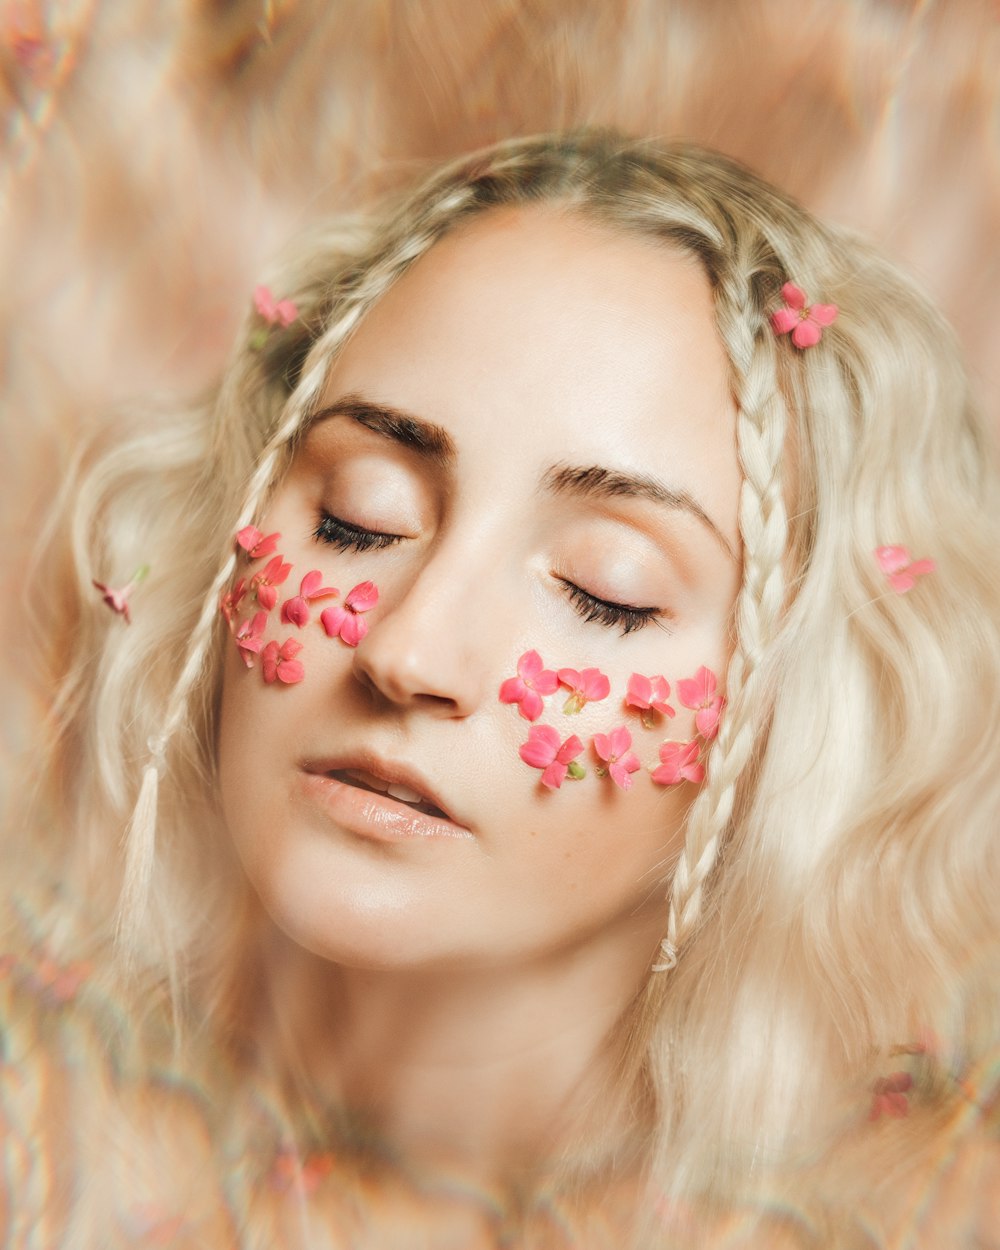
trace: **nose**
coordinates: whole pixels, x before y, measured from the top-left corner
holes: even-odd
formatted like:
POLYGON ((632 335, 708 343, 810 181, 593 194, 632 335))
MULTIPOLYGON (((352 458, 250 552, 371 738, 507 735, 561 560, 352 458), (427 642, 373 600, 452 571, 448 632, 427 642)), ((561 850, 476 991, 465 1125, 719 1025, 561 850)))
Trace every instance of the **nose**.
POLYGON ((424 564, 408 586, 398 589, 387 583, 380 599, 378 614, 355 652, 354 672, 361 683, 392 704, 405 709, 421 709, 443 717, 464 718, 479 707, 495 674, 490 658, 495 635, 481 577, 469 574, 479 563, 470 560, 468 552, 439 552, 424 564))

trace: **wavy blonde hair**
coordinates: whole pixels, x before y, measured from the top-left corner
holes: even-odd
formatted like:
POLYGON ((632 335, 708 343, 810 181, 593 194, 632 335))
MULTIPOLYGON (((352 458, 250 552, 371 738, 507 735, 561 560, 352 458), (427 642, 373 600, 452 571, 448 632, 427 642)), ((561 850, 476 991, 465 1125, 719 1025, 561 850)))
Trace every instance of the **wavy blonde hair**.
POLYGON ((48 629, 59 686, 49 767, 61 781, 48 849, 78 896, 91 901, 84 930, 91 949, 109 945, 118 902, 121 942, 148 983, 195 984, 226 887, 214 838, 213 748, 224 636, 217 605, 238 568, 232 534, 260 516, 315 408, 333 358, 369 309, 417 259, 464 220, 495 207, 555 201, 591 220, 694 254, 709 279, 737 411, 743 577, 735 608, 727 709, 664 901, 665 974, 653 974, 624 1026, 623 1079, 639 1081, 656 1106, 650 1182, 665 1201, 782 1190, 775 1176, 808 1175, 820 1148, 845 1130, 891 1045, 931 1029, 955 1063, 983 1054, 998 1035, 995 816, 1000 785, 993 756, 1000 726, 1000 479, 992 440, 974 410, 950 331, 915 287, 857 238, 823 224, 742 167, 713 152, 588 132, 507 142, 451 165, 380 211, 315 232, 268 278, 274 291, 297 302, 300 319, 255 350, 249 316, 218 392, 192 411, 116 433, 73 488, 67 543, 51 545, 48 568, 65 591, 48 629), (816 347, 800 352, 769 323, 786 280, 842 311, 816 347), (121 582, 142 562, 153 566, 131 628, 93 610, 92 578, 121 582), (938 571, 907 595, 892 594, 872 552, 891 542, 936 559, 938 571), (162 776, 155 842, 148 789, 119 861, 115 844, 136 800, 141 767, 162 776))

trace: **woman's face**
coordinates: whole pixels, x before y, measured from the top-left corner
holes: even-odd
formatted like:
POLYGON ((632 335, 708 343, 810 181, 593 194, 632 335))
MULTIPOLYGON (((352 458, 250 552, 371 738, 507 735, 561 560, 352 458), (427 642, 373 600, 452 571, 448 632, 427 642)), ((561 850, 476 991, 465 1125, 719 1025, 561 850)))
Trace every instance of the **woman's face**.
MULTIPOLYGON (((665 865, 677 851, 695 784, 660 785, 649 775, 663 741, 695 739, 695 712, 681 705, 676 683, 704 666, 722 675, 728 654, 730 614, 740 579, 734 413, 707 280, 693 258, 637 236, 617 233, 551 206, 486 214, 433 246, 370 312, 331 370, 322 408, 260 526, 292 567, 256 640, 295 641, 265 676, 261 652, 229 647, 219 739, 224 816, 252 884, 276 923, 307 949, 343 964, 367 967, 512 965, 596 942, 624 942, 644 965, 665 928, 665 865), (537 720, 524 719, 532 703, 502 702, 499 689, 532 650, 549 670, 599 668, 611 691, 576 714, 564 712, 569 688, 543 695, 537 720), (586 775, 551 790, 518 753, 534 727, 545 725, 562 741, 576 734, 586 775), (602 767, 591 738, 625 725, 641 765, 625 791, 602 767), (625 707, 626 687, 632 674, 667 677, 675 718, 625 707), (281 608, 315 569, 307 590, 337 587, 338 595, 305 600, 307 619, 281 620, 281 608), (345 610, 348 591, 367 581, 377 586, 378 603, 362 611, 345 610), (356 647, 343 639, 360 620, 369 628, 356 647)), ((263 609, 248 593, 233 620, 234 632, 263 609)), ((240 570, 247 580, 273 558, 267 555, 240 570)))

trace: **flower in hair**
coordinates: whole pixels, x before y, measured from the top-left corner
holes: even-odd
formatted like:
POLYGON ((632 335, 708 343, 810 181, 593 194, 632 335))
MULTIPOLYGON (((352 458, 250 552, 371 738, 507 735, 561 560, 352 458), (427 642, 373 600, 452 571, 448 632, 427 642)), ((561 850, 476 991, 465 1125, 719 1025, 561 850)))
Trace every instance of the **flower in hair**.
POLYGON ((250 560, 256 560, 271 554, 275 551, 281 535, 277 532, 266 536, 257 528, 251 525, 240 530, 236 538, 237 544, 247 553, 250 560))
POLYGON ((505 680, 501 685, 499 695, 501 703, 518 704, 520 715, 528 721, 537 720, 543 709, 542 696, 554 693, 559 686, 559 678, 556 672, 545 669, 541 656, 533 649, 521 655, 517 663, 517 676, 505 680))
POLYGON ((610 692, 610 679, 596 668, 589 668, 579 671, 568 668, 563 668, 557 671, 558 682, 570 690, 570 695, 562 709, 565 714, 578 714, 588 702, 603 700, 610 692))
POLYGON ((267 615, 266 611, 260 611, 251 619, 245 620, 235 633, 235 640, 247 668, 253 667, 253 655, 260 653, 263 647, 263 633, 267 620, 267 615))
POLYGON ((776 334, 780 335, 791 332, 792 341, 795 346, 802 349, 815 345, 821 340, 822 328, 831 325, 838 315, 838 306, 821 304, 807 305, 805 292, 794 283, 786 282, 780 290, 786 306, 771 315, 771 324, 776 334))
POLYGON ((240 578, 229 591, 224 592, 220 604, 220 611, 227 622, 231 627, 233 619, 238 612, 246 593, 247 586, 246 579, 240 578))
POLYGON ((287 684, 294 684, 304 679, 304 666, 295 658, 302 649, 302 644, 290 637, 281 646, 274 640, 267 643, 262 652, 262 665, 264 682, 270 684, 277 680, 287 684))
POLYGON ((652 770, 651 775, 654 782, 668 786, 678 784, 683 781, 699 783, 704 779, 705 773, 704 767, 699 761, 699 746, 696 740, 685 743, 673 741, 663 742, 659 748, 660 765, 652 770))
POLYGON ((583 767, 575 762, 577 756, 583 751, 583 743, 577 735, 572 735, 562 742, 556 729, 546 725, 536 725, 529 729, 528 741, 519 748, 520 757, 529 766, 543 770, 541 780, 542 784, 551 789, 559 789, 568 773, 573 779, 581 779, 585 774, 583 767))
POLYGON ((696 711, 695 723, 698 731, 707 742, 711 740, 717 735, 721 713, 725 702, 724 698, 716 693, 717 680, 715 674, 705 666, 701 666, 693 678, 680 679, 677 683, 677 694, 683 706, 696 711))
POLYGON ((642 723, 647 728, 652 728, 652 713, 657 712, 669 717, 675 717, 675 709, 666 702, 670 694, 670 686, 663 676, 648 677, 634 672, 629 678, 625 700, 626 706, 640 709, 642 723))
POLYGON ((257 285, 254 290, 254 305, 257 312, 269 326, 279 325, 286 328, 298 318, 298 309, 296 304, 289 299, 276 300, 270 289, 264 285, 257 285))
POLYGON ((607 764, 607 768, 598 770, 599 774, 606 773, 610 775, 615 784, 624 790, 629 790, 633 784, 631 775, 641 767, 638 757, 630 750, 632 742, 631 734, 625 726, 618 726, 607 735, 599 733, 593 735, 592 742, 597 755, 607 764))
POLYGON ((368 630, 368 624, 361 614, 368 611, 376 605, 379 597, 377 587, 370 580, 356 585, 347 595, 342 606, 338 605, 327 608, 321 614, 320 620, 327 635, 331 637, 339 637, 347 646, 356 647, 365 636, 368 630))
POLYGON ((936 571, 936 565, 934 559, 926 558, 912 561, 907 547, 890 545, 877 547, 874 554, 892 589, 897 593, 902 594, 912 589, 918 576, 936 571))
POLYGON ((309 1195, 315 1192, 322 1180, 332 1172, 334 1165, 334 1156, 325 1152, 314 1153, 302 1158, 292 1146, 283 1145, 277 1151, 267 1178, 272 1188, 281 1192, 295 1192, 309 1195))
POLYGON ((265 567, 251 578, 250 587, 254 592, 262 608, 269 611, 274 607, 277 600, 277 586, 283 584, 290 572, 292 567, 290 563, 285 563, 280 555, 275 555, 265 567))
POLYGON ((899 1119, 908 1115, 908 1106, 907 1095, 913 1084, 912 1076, 908 1072, 899 1071, 887 1077, 876 1080, 872 1085, 873 1098, 869 1116, 869 1120, 876 1121, 882 1114, 899 1119))
POLYGON ((149 571, 149 565, 143 565, 138 568, 129 582, 124 587, 114 588, 102 582, 96 580, 92 581, 93 586, 101 593, 103 601, 112 611, 124 618, 126 625, 131 623, 129 599, 136 587, 145 577, 149 571))
POLYGON ((299 594, 284 602, 281 609, 281 621, 293 624, 301 628, 310 621, 309 602, 339 594, 337 588, 321 586, 322 574, 319 570, 311 570, 301 581, 299 594))

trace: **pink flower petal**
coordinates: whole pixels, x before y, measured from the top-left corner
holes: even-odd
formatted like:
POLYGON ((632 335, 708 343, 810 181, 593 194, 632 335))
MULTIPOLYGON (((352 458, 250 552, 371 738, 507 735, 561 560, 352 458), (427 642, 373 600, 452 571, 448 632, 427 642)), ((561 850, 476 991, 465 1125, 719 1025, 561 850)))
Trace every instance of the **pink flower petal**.
POLYGON ((813 304, 810 309, 809 314, 810 319, 822 326, 828 326, 836 320, 839 311, 836 305, 813 304))
POLYGON ((559 747, 556 757, 557 761, 567 765, 583 751, 584 745, 580 738, 576 735, 572 735, 559 747))
POLYGON ((296 596, 282 603, 280 618, 283 622, 295 625, 300 628, 304 627, 310 621, 310 612, 305 599, 301 596, 296 596))
POLYGON ((522 717, 530 721, 535 721, 542 714, 544 704, 541 697, 534 689, 526 688, 519 704, 519 710, 522 717))
POLYGON ((618 758, 623 757, 632 745, 632 739, 630 731, 623 725, 612 730, 609 737, 611 749, 614 757, 618 758))
POLYGON ((261 540, 264 537, 261 531, 251 524, 240 530, 236 536, 236 540, 239 546, 249 553, 261 540))
POLYGON ((295 657, 302 649, 302 644, 293 638, 288 638, 281 647, 279 654, 283 660, 289 660, 295 657))
POLYGON ((344 607, 338 605, 327 608, 321 612, 320 617, 321 624, 328 636, 335 638, 340 636, 341 627, 348 614, 344 607))
POLYGON ((936 571, 936 564, 934 560, 930 558, 925 558, 913 562, 910 567, 910 572, 915 575, 923 575, 936 571))
POLYGON ((281 682, 288 684, 294 684, 303 680, 304 676, 304 669, 301 662, 294 660, 280 662, 277 668, 277 675, 281 682))
POLYGON ((724 700, 721 696, 717 696, 709 705, 698 710, 695 720, 697 730, 706 741, 711 741, 717 736, 724 700))
POLYGON ((898 571, 908 565, 911 561, 910 551, 904 546, 896 545, 887 545, 876 548, 874 553, 882 571, 888 574, 898 571))
POLYGON ((520 677, 512 677, 504 680, 500 687, 499 696, 500 701, 507 704, 518 703, 521 699, 527 689, 520 677))
POLYGON ((663 785, 674 785, 686 780, 695 783, 701 782, 704 778, 704 768, 698 761, 699 749, 697 741, 683 742, 669 741, 660 745, 659 752, 661 763, 651 774, 653 781, 663 785))
POLYGON ((607 697, 610 692, 610 679, 597 668, 585 668, 582 673, 582 690, 588 702, 600 701, 607 697))
POLYGON ((700 666, 694 677, 679 680, 677 684, 677 693, 682 704, 689 709, 695 709, 703 706, 711 700, 715 693, 717 682, 715 674, 705 666, 700 666))
POLYGON ((651 705, 652 691, 652 684, 649 678, 641 674, 633 673, 628 680, 625 701, 626 705, 644 710, 648 709, 651 705))
POLYGON ((276 681, 278 665, 278 643, 272 640, 264 648, 262 655, 262 672, 264 681, 269 684, 276 681))
POLYGON ((292 301, 288 299, 283 299, 276 304, 274 309, 275 319, 281 326, 286 327, 296 320, 298 316, 298 309, 296 304, 292 301))
POLYGON ((364 612, 369 610, 377 604, 379 595, 378 590, 374 583, 369 580, 354 587, 347 595, 345 601, 346 606, 356 612, 364 612))
POLYGON ((556 760, 560 744, 559 734, 552 726, 540 725, 530 728, 528 739, 519 749, 520 758, 526 763, 535 768, 546 768, 556 760))
POLYGON ((816 345, 820 340, 822 331, 812 320, 800 320, 798 324, 792 331, 792 341, 795 346, 801 348, 806 348, 816 345))
POLYGON ((797 313, 789 309, 782 309, 775 312, 771 315, 771 323, 775 333, 779 335, 787 333, 793 330, 799 324, 800 319, 797 313))
POLYGON ((592 741, 595 751, 602 760, 606 762, 612 759, 613 755, 610 738, 606 735, 602 733, 595 733, 592 737, 592 741))
POLYGON ((269 611, 273 609, 277 600, 277 592, 274 586, 267 584, 259 584, 256 588, 256 595, 261 607, 269 611))
POLYGON ((544 665, 540 654, 534 650, 529 650, 521 655, 517 663, 517 672, 520 677, 527 682, 532 680, 535 676, 543 670, 544 665))
POLYGON ((641 767, 640 762, 634 753, 628 753, 609 765, 608 771, 614 782, 622 789, 626 791, 632 787, 633 781, 631 774, 641 767))
POLYGON ((340 628, 340 637, 345 644, 351 647, 356 647, 365 636, 368 630, 368 623, 363 617, 354 613, 348 612, 340 628))
POLYGON ((781 294, 784 301, 790 308, 800 311, 805 308, 806 302, 806 296, 804 291, 794 283, 790 282, 786 282, 781 289, 781 294))
POLYGON ((322 573, 318 570, 311 570, 303 577, 300 587, 300 596, 309 601, 338 594, 338 589, 331 587, 322 587, 322 573))
POLYGON ((551 789, 559 789, 567 773, 568 769, 566 764, 558 761, 555 761, 546 768, 543 773, 541 779, 542 784, 551 789))
POLYGON ((266 285, 257 285, 254 289, 253 300, 256 311, 268 322, 272 323, 274 319, 276 306, 274 296, 266 285))

